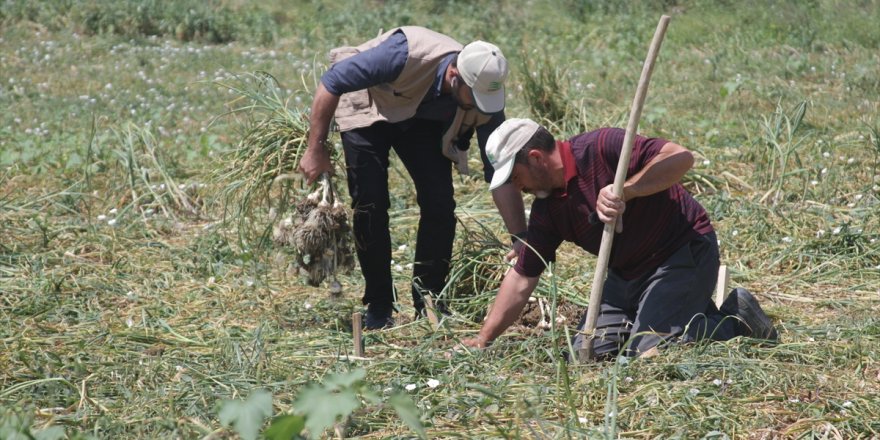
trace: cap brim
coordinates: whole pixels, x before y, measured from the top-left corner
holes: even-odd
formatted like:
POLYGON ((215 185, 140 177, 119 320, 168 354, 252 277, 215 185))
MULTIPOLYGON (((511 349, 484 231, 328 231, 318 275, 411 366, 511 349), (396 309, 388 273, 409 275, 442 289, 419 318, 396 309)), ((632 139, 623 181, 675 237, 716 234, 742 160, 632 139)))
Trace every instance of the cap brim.
POLYGON ((515 162, 513 156, 511 159, 504 163, 494 168, 494 172, 489 188, 490 191, 495 189, 501 186, 506 183, 509 179, 511 175, 515 162))
POLYGON ((489 93, 478 93, 472 90, 472 95, 478 109, 482 112, 487 114, 496 113, 504 110, 505 104, 505 89, 503 87, 497 91, 489 93))

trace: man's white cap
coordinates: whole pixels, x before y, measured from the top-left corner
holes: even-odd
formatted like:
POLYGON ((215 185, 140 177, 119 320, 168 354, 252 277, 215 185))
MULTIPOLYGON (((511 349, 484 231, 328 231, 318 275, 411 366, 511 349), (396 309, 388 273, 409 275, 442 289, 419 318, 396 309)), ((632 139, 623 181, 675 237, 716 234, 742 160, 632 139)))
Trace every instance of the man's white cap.
POLYGON ((506 182, 509 178, 513 169, 516 155, 521 150, 537 131, 539 127, 537 123, 529 119, 512 118, 506 120, 492 132, 488 139, 486 147, 486 154, 495 171, 489 189, 493 190, 506 182))
POLYGON ((474 41, 463 48, 457 59, 457 67, 463 80, 472 90, 476 106, 484 113, 495 113, 504 109, 505 103, 505 94, 504 83, 508 75, 508 66, 507 61, 499 48, 493 44, 482 41, 474 41))

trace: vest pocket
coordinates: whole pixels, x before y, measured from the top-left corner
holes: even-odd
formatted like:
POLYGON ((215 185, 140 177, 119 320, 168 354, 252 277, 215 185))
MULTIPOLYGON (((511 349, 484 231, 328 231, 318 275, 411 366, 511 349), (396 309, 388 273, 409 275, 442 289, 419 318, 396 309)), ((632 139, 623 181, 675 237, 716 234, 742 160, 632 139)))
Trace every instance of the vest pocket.
POLYGON ((337 109, 337 111, 344 109, 349 109, 350 113, 345 111, 344 114, 361 113, 371 108, 371 98, 367 89, 346 93, 340 96, 340 100, 337 109))

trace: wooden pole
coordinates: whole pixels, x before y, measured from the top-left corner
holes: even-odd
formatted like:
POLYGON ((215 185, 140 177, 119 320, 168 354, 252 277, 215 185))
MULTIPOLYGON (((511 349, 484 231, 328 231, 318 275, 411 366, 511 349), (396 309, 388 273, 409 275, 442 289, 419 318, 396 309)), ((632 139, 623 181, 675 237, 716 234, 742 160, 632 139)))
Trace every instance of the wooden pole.
MULTIPOLYGON (((662 15, 659 22, 648 51, 632 106, 614 181, 614 193, 622 197, 623 193, 623 188, 641 113, 654 64, 669 22, 670 16, 662 15)), ((605 224, 599 251, 584 329, 583 347, 578 348, 578 358, 583 361, 594 359, 593 346, 593 341, 597 318, 602 298, 602 294, 615 231, 615 224, 605 224)))
POLYGON ((439 326, 439 320, 437 316, 432 298, 430 295, 425 295, 424 299, 426 307, 425 307, 427 318, 435 331, 439 326))
POLYGON ((364 357, 364 347, 362 333, 362 316, 360 312, 355 312, 352 316, 353 337, 354 355, 360 358, 364 357))
POLYGON ((728 269, 726 265, 720 265, 716 287, 715 298, 715 303, 716 307, 720 309, 721 306, 725 299, 727 288, 729 281, 729 274, 728 269))

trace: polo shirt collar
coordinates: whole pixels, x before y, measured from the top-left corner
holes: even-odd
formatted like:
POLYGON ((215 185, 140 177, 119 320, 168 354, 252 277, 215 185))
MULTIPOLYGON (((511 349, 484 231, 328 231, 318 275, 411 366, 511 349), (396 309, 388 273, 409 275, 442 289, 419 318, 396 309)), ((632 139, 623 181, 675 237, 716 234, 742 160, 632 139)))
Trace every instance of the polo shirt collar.
POLYGON ((426 97, 426 100, 429 96, 432 99, 441 95, 443 81, 446 71, 452 60, 458 53, 450 53, 442 60, 435 73, 435 79, 426 97))

